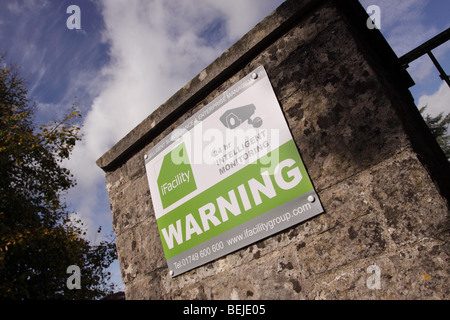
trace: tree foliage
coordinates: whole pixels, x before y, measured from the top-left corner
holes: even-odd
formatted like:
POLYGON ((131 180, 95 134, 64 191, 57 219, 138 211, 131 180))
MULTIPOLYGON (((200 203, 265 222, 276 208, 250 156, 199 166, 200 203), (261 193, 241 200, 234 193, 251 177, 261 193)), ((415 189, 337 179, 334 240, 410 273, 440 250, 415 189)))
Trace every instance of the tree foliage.
POLYGON ((76 122, 82 117, 76 102, 64 118, 58 121, 36 128, 33 121, 34 106, 27 97, 26 80, 20 77, 20 68, 5 63, 5 54, 0 56, 0 299, 96 299, 110 292, 112 288, 108 283, 110 275, 106 270, 116 257, 114 241, 103 241, 98 245, 93 245, 81 235, 86 232, 80 228, 80 220, 69 219, 72 215, 62 199, 62 195, 76 183, 69 170, 61 166, 61 162, 69 157, 79 137, 80 126, 76 122), (68 277, 67 268, 73 264, 80 268, 81 289, 69 289, 66 284, 68 277))
MULTIPOLYGON (((450 113, 444 116, 444 113, 440 113, 437 117, 433 117, 428 114, 424 115, 424 119, 431 131, 431 132, 446 155, 447 159, 450 159, 450 135, 447 134, 450 123, 450 113)), ((423 115, 427 107, 427 106, 420 108, 420 113, 423 115)))

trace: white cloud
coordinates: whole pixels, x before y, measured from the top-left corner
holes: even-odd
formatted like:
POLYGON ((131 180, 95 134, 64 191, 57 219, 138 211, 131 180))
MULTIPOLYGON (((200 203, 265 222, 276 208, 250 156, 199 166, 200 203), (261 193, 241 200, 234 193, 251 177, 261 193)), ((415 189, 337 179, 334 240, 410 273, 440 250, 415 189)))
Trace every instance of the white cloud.
POLYGON ((7 5, 7 9, 13 14, 17 14, 21 12, 21 10, 19 6, 18 2, 12 2, 14 3, 10 3, 7 5))
POLYGON ((49 5, 49 1, 39 0, 24 0, 22 1, 17 1, 11 2, 7 4, 7 9, 13 14, 20 14, 24 12, 25 11, 36 11, 49 5))
POLYGON ((428 78, 432 73, 435 68, 432 62, 428 56, 426 55, 425 55, 412 62, 409 65, 408 71, 413 78, 416 83, 422 83, 428 79, 428 78))
POLYGON ((230 0, 224 1, 208 0, 207 3, 222 12, 227 18, 226 30, 230 41, 234 41, 241 37, 244 31, 252 29, 260 20, 278 5, 279 5, 284 1, 271 1, 249 0, 245 1, 239 0, 230 0), (260 15, 262 11, 265 15, 260 15))
POLYGON ((429 114, 432 116, 436 116, 442 113, 446 114, 450 112, 450 89, 448 85, 443 81, 438 91, 430 95, 425 95, 421 96, 418 100, 418 106, 419 108, 427 106, 425 113, 429 114))

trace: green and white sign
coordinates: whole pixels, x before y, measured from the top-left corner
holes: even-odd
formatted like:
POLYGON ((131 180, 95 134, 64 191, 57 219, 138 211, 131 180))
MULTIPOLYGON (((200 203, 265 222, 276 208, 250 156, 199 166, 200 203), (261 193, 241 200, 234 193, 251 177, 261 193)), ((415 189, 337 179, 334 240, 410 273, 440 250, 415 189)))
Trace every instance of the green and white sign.
POLYGON ((163 248, 171 275, 175 276, 225 255, 324 212, 322 206, 309 178, 264 68, 259 67, 194 115, 160 142, 146 154, 146 169, 155 213, 163 248))

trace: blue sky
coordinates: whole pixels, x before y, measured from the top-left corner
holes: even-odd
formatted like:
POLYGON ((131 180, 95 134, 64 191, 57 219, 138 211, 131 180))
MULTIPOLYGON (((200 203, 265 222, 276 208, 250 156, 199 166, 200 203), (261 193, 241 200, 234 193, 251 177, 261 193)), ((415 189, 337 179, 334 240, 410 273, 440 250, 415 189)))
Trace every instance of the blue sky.
MULTIPOLYGON (((62 116, 77 96, 83 113, 83 141, 77 145, 70 161, 65 163, 75 176, 79 185, 66 195, 67 201, 88 226, 88 237, 92 242, 102 240, 95 232, 101 224, 105 236, 112 231, 112 221, 103 173, 95 164, 96 160, 127 133, 280 4, 283 0, 129 0, 125 1, 113 0, 1 0, 0 5, 0 51, 8 51, 7 60, 22 66, 24 76, 29 75, 29 96, 37 103, 36 122, 42 124, 62 116), (81 30, 69 30, 65 23, 70 16, 65 10, 71 5, 79 5, 81 12, 81 30)), ((378 5, 381 10, 381 31, 399 57, 449 27, 450 0, 359 0, 363 6, 378 5)), ((410 65, 409 71, 416 83, 411 91, 419 107, 428 104, 429 113, 449 112, 450 90, 439 78, 438 74, 428 57, 423 57, 410 65)), ((450 42, 433 51, 446 71, 450 74, 450 42)), ((117 262, 112 269, 114 281, 123 289, 117 262)))

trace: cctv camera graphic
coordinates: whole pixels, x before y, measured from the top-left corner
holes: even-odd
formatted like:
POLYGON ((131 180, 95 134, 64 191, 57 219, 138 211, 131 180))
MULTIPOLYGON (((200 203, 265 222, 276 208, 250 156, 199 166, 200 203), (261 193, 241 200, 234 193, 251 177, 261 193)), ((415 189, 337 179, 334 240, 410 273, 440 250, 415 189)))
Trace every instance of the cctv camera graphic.
POLYGON ((262 120, 259 116, 251 120, 251 116, 255 113, 256 107, 252 104, 228 110, 220 118, 220 119, 224 126, 230 129, 234 129, 236 128, 246 121, 249 124, 253 125, 254 128, 258 128, 263 124, 262 120))

